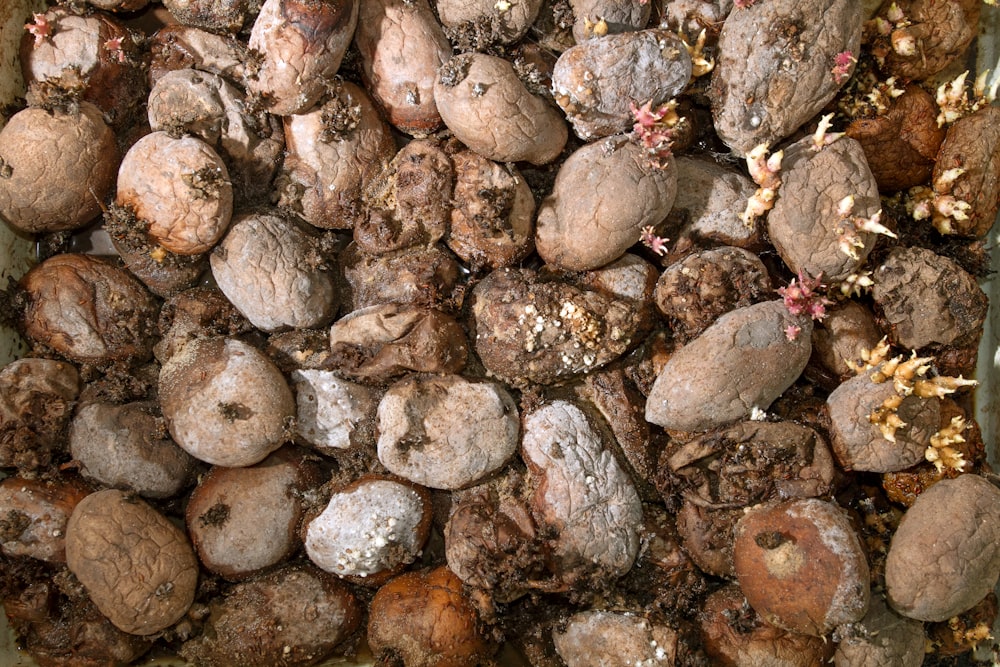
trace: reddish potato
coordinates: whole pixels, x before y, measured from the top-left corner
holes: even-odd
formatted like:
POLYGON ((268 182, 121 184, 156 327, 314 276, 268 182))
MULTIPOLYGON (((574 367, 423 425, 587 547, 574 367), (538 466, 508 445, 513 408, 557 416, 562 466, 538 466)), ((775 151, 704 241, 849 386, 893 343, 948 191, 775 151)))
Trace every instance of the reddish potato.
POLYGON ((270 112, 279 115, 302 113, 310 108, 322 97, 326 83, 336 75, 357 23, 359 0, 265 0, 254 23, 248 43, 249 48, 262 55, 259 70, 247 76, 247 89, 250 94, 261 96, 270 112))
POLYGON ((116 490, 105 490, 87 496, 76 507, 67 525, 66 546, 67 566, 84 586, 97 607, 116 627, 131 634, 148 635, 164 630, 182 617, 193 603, 198 575, 197 559, 183 532, 167 518, 139 499, 116 490))
POLYGON ((435 99, 434 84, 438 70, 452 54, 452 48, 429 6, 427 0, 366 0, 359 5, 361 12, 355 37, 355 43, 361 57, 362 77, 368 90, 391 124, 399 130, 415 136, 422 136, 437 130, 442 122, 435 99))
POLYGON ((551 195, 541 203, 536 222, 536 250, 549 265, 568 271, 581 271, 603 266, 621 257, 629 247, 637 243, 644 227, 657 224, 671 210, 677 190, 677 177, 672 155, 661 164, 653 164, 643 148, 621 135, 584 146, 573 153, 560 167, 551 195))
POLYGON ((191 68, 220 75, 233 83, 242 83, 246 74, 245 63, 250 60, 246 45, 233 37, 220 35, 193 27, 180 24, 170 24, 160 29, 150 37, 149 47, 152 55, 149 73, 150 84, 154 85, 165 73, 179 69, 191 68))
POLYGON ((85 226, 100 214, 102 202, 112 189, 119 159, 113 132, 105 123, 98 107, 84 102, 77 113, 51 112, 34 108, 25 109, 14 115, 0 131, 0 217, 17 230, 30 234, 71 230, 85 226))
POLYGON ((488 159, 505 162, 527 161, 539 165, 551 162, 559 156, 568 138, 568 129, 559 112, 543 99, 529 92, 521 81, 510 63, 498 57, 472 53, 455 56, 442 67, 434 84, 434 96, 441 116, 447 126, 462 143, 488 159))

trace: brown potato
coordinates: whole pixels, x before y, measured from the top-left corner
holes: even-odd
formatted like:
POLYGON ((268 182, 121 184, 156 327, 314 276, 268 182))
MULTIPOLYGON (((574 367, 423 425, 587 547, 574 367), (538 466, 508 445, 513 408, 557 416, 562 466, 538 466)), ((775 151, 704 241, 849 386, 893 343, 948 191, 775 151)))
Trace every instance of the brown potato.
POLYGON ((16 113, 0 131, 0 217, 15 229, 28 234, 73 230, 85 226, 101 213, 101 203, 112 190, 119 159, 113 132, 105 123, 98 107, 84 102, 77 113, 51 112, 31 107, 16 113))
POLYGON ((251 30, 248 47, 261 55, 259 70, 247 76, 246 85, 249 94, 261 96, 269 112, 280 116, 302 113, 314 105, 323 95, 327 81, 332 80, 339 68, 358 21, 359 0, 265 0, 251 30))
POLYGON ((278 369, 258 350, 238 340, 219 337, 206 337, 192 340, 163 364, 159 381, 159 393, 162 411, 173 440, 194 457, 211 464, 233 467, 252 465, 261 461, 285 441, 295 413, 295 402, 288 385, 278 369))
MULTIPOLYGON (((872 49, 883 55, 886 69, 889 73, 906 79, 919 80, 927 78, 941 71, 965 52, 975 35, 980 15, 980 3, 972 0, 941 2, 934 0, 901 0, 897 6, 908 25, 894 29, 888 36, 872 45, 872 49)), ((889 4, 883 4, 879 11, 879 16, 884 19, 889 15, 889 4)))
POLYGON ((90 491, 86 486, 74 478, 53 478, 45 481, 13 477, 0 480, 0 552, 9 557, 24 556, 55 563, 65 562, 66 525, 76 506, 90 491))
POLYGON ((834 667, 862 667, 866 665, 892 665, 900 667, 920 667, 924 662, 927 639, 921 622, 898 615, 890 610, 880 595, 872 598, 868 613, 856 625, 857 630, 839 642, 833 660, 834 667))
POLYGON ((639 30, 646 26, 652 10, 652 3, 645 0, 569 0, 575 19, 573 23, 573 36, 577 43, 604 36, 600 33, 606 30, 606 34, 611 35, 639 30))
POLYGON ((834 305, 828 308, 826 317, 813 329, 812 338, 815 359, 827 370, 836 376, 847 379, 854 374, 846 362, 856 363, 862 359, 863 350, 871 350, 875 348, 882 336, 871 310, 857 301, 847 300, 834 305))
POLYGON ((366 0, 360 4, 360 16, 355 37, 355 44, 361 56, 362 78, 376 103, 381 107, 390 124, 402 131, 415 136, 424 136, 438 129, 442 123, 435 97, 434 84, 438 70, 452 54, 452 48, 426 0, 366 0))
POLYGON ((514 43, 523 37, 537 17, 544 0, 520 0, 501 6, 494 0, 436 0, 436 10, 449 38, 459 46, 460 50, 481 50, 492 45, 514 43), (473 46, 471 49, 464 48, 465 45, 473 46))
POLYGON ((259 9, 259 3, 251 0, 164 0, 164 6, 176 20, 183 24, 217 32, 237 33, 254 12, 259 9))
POLYGON ((16 467, 21 473, 32 474, 40 467, 50 465, 52 454, 64 450, 64 435, 82 386, 78 371, 73 365, 62 361, 26 358, 11 362, 0 370, 0 467, 16 467))
POLYGON ((66 529, 66 555, 68 568, 79 579, 98 608, 119 630, 138 635, 149 635, 165 629, 175 623, 186 613, 194 598, 198 575, 197 559, 184 533, 166 517, 141 500, 117 490, 105 490, 87 496, 76 507, 66 529))
POLYGON ((429 246, 417 245, 390 253, 372 255, 362 251, 357 243, 350 243, 339 257, 345 284, 341 293, 345 303, 345 309, 351 311, 386 303, 409 304, 450 310, 453 305, 453 299, 457 296, 459 280, 463 273, 462 267, 453 255, 439 243, 429 246))
POLYGON ((640 615, 627 612, 597 611, 578 612, 567 619, 565 628, 553 631, 553 639, 556 650, 568 667, 587 667, 597 664, 654 665, 658 663, 675 664, 678 658, 678 631, 666 625, 652 623, 640 615))
POLYGON ((220 75, 233 83, 242 83, 246 74, 245 63, 250 60, 246 45, 233 37, 220 35, 193 27, 180 24, 170 24, 163 27, 151 36, 149 42, 151 57, 149 72, 150 84, 154 85, 166 72, 186 68, 191 68, 220 75))
POLYGON ((621 257, 627 249, 639 241, 641 230, 662 220, 672 207, 677 189, 677 177, 672 156, 658 163, 653 163, 642 147, 622 135, 584 146, 570 155, 560 167, 551 195, 541 202, 537 216, 535 242, 538 254, 553 267, 569 271, 581 271, 603 266, 621 257))
POLYGON ((443 65, 434 84, 434 97, 444 123, 462 143, 488 159, 504 162, 526 161, 539 165, 551 162, 559 156, 568 139, 568 129, 560 113, 546 101, 528 91, 509 62, 499 57, 473 53, 456 56, 443 65))

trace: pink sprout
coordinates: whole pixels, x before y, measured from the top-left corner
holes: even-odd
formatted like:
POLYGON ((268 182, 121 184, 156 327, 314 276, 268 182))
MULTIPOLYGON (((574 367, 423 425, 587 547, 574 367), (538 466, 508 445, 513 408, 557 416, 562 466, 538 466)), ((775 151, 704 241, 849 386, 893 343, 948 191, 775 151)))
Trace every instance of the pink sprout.
POLYGON ((801 327, 795 324, 787 326, 784 330, 785 336, 788 341, 795 341, 801 332, 801 327))
POLYGON ((34 43, 36 46, 52 35, 52 28, 44 14, 40 13, 33 13, 33 23, 25 24, 25 28, 34 38, 34 43))
POLYGON ((799 270, 797 283, 794 277, 788 286, 780 288, 776 291, 783 297, 784 304, 791 315, 808 315, 815 320, 822 320, 826 315, 826 307, 833 303, 820 292, 825 286, 821 281, 821 274, 815 278, 811 278, 799 270))
POLYGON ((648 100, 642 107, 637 107, 634 102, 630 102, 630 109, 635 120, 633 131, 638 138, 641 144, 655 160, 653 164, 658 164, 660 160, 667 158, 669 154, 674 132, 673 128, 663 120, 672 111, 672 107, 669 103, 652 110, 652 100, 648 100))
POLYGON ((750 7, 754 4, 756 0, 734 0, 734 4, 736 8, 742 9, 746 9, 750 7))
POLYGON ((670 239, 661 237, 656 234, 653 226, 646 226, 642 228, 640 236, 640 242, 659 256, 664 256, 667 252, 666 244, 670 239))
POLYGON ((846 50, 835 55, 834 60, 834 66, 831 70, 835 83, 840 84, 844 82, 849 76, 850 72, 850 68, 856 61, 851 50, 846 50))
POLYGON ((124 63, 126 59, 125 53, 122 47, 123 39, 122 37, 115 37, 104 42, 104 48, 116 55, 116 57, 119 63, 124 63))

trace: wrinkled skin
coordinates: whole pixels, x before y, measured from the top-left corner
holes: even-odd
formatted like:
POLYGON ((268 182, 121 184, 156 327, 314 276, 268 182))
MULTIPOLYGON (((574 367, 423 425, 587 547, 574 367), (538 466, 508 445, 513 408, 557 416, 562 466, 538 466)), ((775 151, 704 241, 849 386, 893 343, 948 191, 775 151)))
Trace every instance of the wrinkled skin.
POLYGON ((552 194, 540 204, 537 218, 535 243, 538 254, 550 265, 568 271, 579 271, 597 268, 617 259, 638 241, 643 227, 657 224, 671 210, 677 190, 677 176, 671 155, 662 166, 654 165, 643 148, 621 135, 584 146, 573 153, 559 168, 552 194))
POLYGON ((553 638, 556 650, 569 667, 585 667, 596 664, 611 664, 618 661, 622 664, 654 664, 663 660, 672 665, 676 659, 678 636, 677 630, 664 625, 656 625, 638 615, 601 611, 589 611, 575 614, 568 619, 566 629, 554 631, 553 638))
MULTIPOLYGON (((907 79, 922 80, 939 72, 964 53, 976 34, 982 4, 973 0, 944 1, 938 0, 903 0, 898 6, 906 20, 912 23, 905 31, 914 39, 914 52, 908 55, 899 53, 890 46, 885 47, 886 70, 891 74, 907 79)), ((879 16, 885 18, 888 12, 888 4, 879 10, 879 16)), ((873 48, 878 48, 882 44, 876 44, 873 48)))
POLYGON ((0 370, 0 467, 17 467, 22 473, 33 474, 39 466, 48 465, 53 451, 62 451, 64 430, 72 416, 73 410, 82 385, 78 371, 73 365, 62 361, 27 358, 11 362, 0 370))
POLYGON ((950 221, 953 232, 960 235, 981 237, 989 232, 993 225, 1000 207, 1000 110, 992 106, 987 106, 978 112, 957 121, 949 128, 934 165, 933 180, 937 180, 946 170, 960 168, 966 170, 948 190, 948 194, 971 205, 966 214, 968 219, 950 221))
POLYGON ((898 667, 920 667, 924 661, 926 641, 923 624, 918 621, 900 616, 890 610, 883 599, 879 596, 872 598, 868 613, 858 623, 859 631, 856 636, 849 636, 839 642, 833 660, 835 667, 862 667, 866 665, 892 665, 898 667))
POLYGON ((512 4, 503 12, 498 12, 495 0, 437 0, 436 7, 438 15, 450 38, 454 41, 460 41, 463 34, 467 31, 476 34, 477 42, 509 44, 523 37, 537 17, 544 0, 522 0, 512 4))
POLYGON ((180 24, 170 24, 160 29, 150 37, 149 47, 151 52, 151 60, 149 74, 150 81, 153 86, 166 73, 177 69, 192 68, 222 76, 232 83, 241 83, 246 75, 245 64, 249 59, 246 45, 232 37, 220 35, 197 28, 180 24))
POLYGON ((885 568, 887 599, 892 609, 907 617, 927 621, 944 621, 972 607, 992 590, 1000 574, 1000 551, 997 547, 1000 530, 1000 491, 985 479, 974 474, 964 474, 956 478, 939 481, 921 494, 904 516, 891 542, 885 568))
POLYGON ((462 269, 456 258, 439 244, 428 247, 416 246, 391 253, 372 256, 360 251, 358 244, 350 244, 340 256, 341 267, 346 284, 341 294, 345 302, 345 309, 352 311, 389 302, 439 308, 446 310, 450 309, 462 269))
POLYGON ((76 506, 91 490, 74 478, 60 477, 44 481, 13 477, 9 477, 0 481, 0 551, 6 556, 25 556, 53 563, 66 562, 65 545, 66 525, 76 506))
POLYGON ((229 33, 234 33, 238 32, 250 16, 260 9, 261 0, 165 0, 164 5, 171 14, 180 22, 184 24, 216 32, 229 33))
POLYGON ((169 627, 183 616, 193 602, 198 575, 197 559, 183 531, 143 501, 117 490, 105 490, 90 495, 77 505, 66 528, 66 554, 68 567, 83 585, 98 608, 119 630, 138 635, 149 635, 169 627))
POLYGON ((559 156, 568 139, 568 129, 561 113, 543 99, 529 92, 518 78, 512 64, 500 58, 483 54, 463 54, 453 58, 441 69, 434 84, 434 97, 444 123, 462 143, 488 159, 504 162, 527 161, 537 165, 550 163, 559 156))
POLYGON ((775 2, 758 2, 745 9, 736 8, 725 21, 719 40, 717 61, 709 91, 716 130, 725 143, 738 153, 746 153, 760 143, 774 144, 787 137, 821 110, 837 93, 839 86, 830 72, 836 54, 844 52, 859 53, 862 23, 861 0, 816 0, 804 3, 799 0, 779 0, 775 2))
POLYGON ((573 25, 573 36, 578 44, 598 36, 586 26, 588 19, 591 24, 596 24, 603 18, 607 26, 608 34, 626 33, 638 30, 644 27, 648 21, 652 10, 652 3, 639 0, 569 0, 575 19, 573 25))

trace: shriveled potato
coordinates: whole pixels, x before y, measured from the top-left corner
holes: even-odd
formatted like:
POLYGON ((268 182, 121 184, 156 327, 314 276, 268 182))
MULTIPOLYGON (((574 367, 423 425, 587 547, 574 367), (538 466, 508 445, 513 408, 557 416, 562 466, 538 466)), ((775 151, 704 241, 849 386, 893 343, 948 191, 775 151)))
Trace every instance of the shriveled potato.
POLYGON ((653 29, 612 35, 602 39, 584 41, 564 52, 557 61, 552 76, 552 88, 555 100, 566 114, 577 136, 587 141, 631 130, 635 120, 632 110, 648 102, 655 108, 672 99, 686 87, 692 74, 691 58, 679 37, 668 30, 653 29))
POLYGON ((441 489, 458 489, 474 483, 504 466, 517 450, 519 435, 519 414, 513 399, 501 385, 487 381, 473 382, 456 375, 443 375, 431 377, 409 377, 391 385, 378 406, 378 459, 394 474, 427 487, 441 489))
POLYGON ((0 369, 0 467, 14 467, 26 474, 34 474, 39 467, 48 465, 54 452, 62 451, 64 444, 64 430, 69 422, 82 385, 78 370, 70 363, 53 360, 26 358, 13 361, 0 369))
POLYGON ((556 650, 568 667, 586 667, 598 664, 654 665, 658 663, 674 664, 678 657, 678 631, 668 626, 652 623, 641 615, 624 612, 600 611, 587 611, 575 614, 568 619, 565 628, 554 632, 553 639, 556 650))
POLYGON ((171 252, 183 255, 196 255, 210 250, 226 231, 231 219, 233 207, 233 191, 227 168, 217 153, 204 141, 190 135, 176 139, 164 131, 148 134, 134 144, 126 154, 118 171, 116 204, 127 208, 149 225, 149 237, 171 252))
POLYGON ((572 33, 574 38, 578 44, 590 39, 638 30, 646 26, 651 13, 652 4, 643 0, 568 0, 573 12, 574 18, 572 33))
POLYGON ((528 91, 509 62, 501 58, 483 54, 469 53, 456 56, 443 65, 434 84, 434 97, 444 123, 462 143, 488 159, 505 162, 527 161, 539 165, 551 162, 560 154, 568 138, 568 130, 561 114, 546 101, 528 91))
POLYGON ((262 56, 259 68, 255 73, 248 74, 246 84, 248 93, 262 97, 269 112, 282 116, 305 112, 322 97, 326 83, 335 77, 358 22, 359 0, 265 0, 253 25, 248 44, 249 48, 262 56))
POLYGON ((804 317, 791 315, 781 301, 769 301, 737 309, 722 316, 699 336, 672 355, 658 375, 649 395, 646 407, 646 419, 665 428, 686 431, 701 431, 749 417, 755 408, 764 410, 795 381, 807 364, 811 351, 810 337, 812 322, 804 317), (788 326, 800 327, 800 333, 790 340, 786 333, 788 326))
POLYGON ((236 33, 243 27, 245 23, 260 7, 260 0, 165 0, 164 6, 176 20, 183 24, 217 32, 227 33, 236 33))
POLYGON ((642 520, 641 502, 628 473, 619 466, 602 433, 578 406, 568 401, 556 400, 541 405, 525 415, 521 448, 523 457, 529 469, 533 512, 542 527, 552 531, 552 555, 556 575, 567 587, 580 575, 597 573, 600 578, 621 576, 631 568, 639 549, 638 531, 642 520))
MULTIPOLYGON (((886 70, 896 76, 916 80, 925 79, 942 70, 964 53, 975 35, 980 15, 980 3, 969 0, 938 2, 934 0, 903 0, 895 6, 903 18, 902 25, 889 21, 891 32, 876 42, 872 48, 884 56, 886 70)), ((891 12, 890 5, 883 4, 877 16, 885 21, 891 12)))
MULTIPOLYGON (((378 392, 366 386, 337 377, 333 372, 316 369, 298 369, 291 372, 291 380, 297 403, 296 422, 296 432, 299 441, 303 441, 321 453, 331 455, 343 450, 367 447, 375 443, 374 428, 375 415, 378 404, 378 392)), ((320 334, 325 345, 329 338, 324 332, 320 334)))
POLYGON ((417 245, 390 253, 372 255, 362 251, 358 243, 351 243, 339 257, 345 284, 341 293, 345 302, 345 309, 354 310, 386 303, 411 304, 445 309, 449 309, 456 294, 459 280, 463 272, 461 266, 454 256, 440 244, 428 246, 417 245))
POLYGON ((895 667, 919 667, 924 663, 926 640, 923 624, 918 621, 900 616, 890 610, 880 595, 872 598, 868 613, 856 624, 857 630, 840 641, 833 658, 834 667, 863 667, 867 665, 891 665, 895 667))
POLYGON ((288 385, 278 369, 260 351, 238 340, 215 337, 193 339, 163 364, 160 374, 159 391, 162 412, 174 441, 194 457, 211 464, 233 467, 254 465, 280 446, 285 439, 295 413, 295 402, 288 385))
POLYGON ((892 250, 886 259, 874 272, 873 297, 888 325, 889 337, 892 342, 907 348, 915 349, 937 344, 959 346, 965 344, 976 336, 985 319, 988 303, 986 295, 973 277, 952 260, 920 247, 897 247, 892 250))
POLYGON ((107 403, 90 403, 80 408, 72 422, 69 438, 69 448, 74 460, 78 462, 81 475, 107 486, 132 491, 148 498, 167 498, 175 495, 191 482, 195 471, 194 459, 170 440, 157 407, 150 403, 130 403, 122 405, 107 403))
POLYGON ((450 249, 474 268, 511 266, 525 257, 533 248, 535 202, 530 187, 513 165, 502 166, 468 149, 453 153, 451 157, 455 171, 455 182, 449 230, 445 241, 450 249))
POLYGON ((854 374, 846 362, 857 363, 862 357, 863 351, 875 349, 882 335, 869 308, 856 301, 849 300, 834 305, 828 308, 826 317, 813 329, 812 340, 816 359, 830 372, 839 377, 849 377, 854 374))
POLYGON ((432 511, 430 495, 427 490, 414 484, 387 478, 365 476, 333 494, 323 511, 306 525, 304 538, 305 550, 311 561, 323 569, 341 577, 378 584, 416 560, 429 536, 432 511))
POLYGON ((841 624, 859 621, 867 612, 869 601, 869 568, 859 539, 846 514, 834 504, 814 497, 757 506, 744 515, 737 524, 733 549, 735 570, 740 587, 750 604, 768 623, 793 631, 816 636, 825 635, 841 624))
POLYGON ((922 493, 905 514, 891 542, 885 568, 887 602, 894 610, 907 617, 925 621, 944 621, 971 608, 993 589, 1000 574, 1000 550, 997 535, 1000 530, 1000 491, 984 478, 974 474, 961 474, 957 478, 941 480, 922 493))
POLYGON ((438 70, 452 54, 452 48, 426 0, 366 0, 360 4, 360 16, 354 41, 361 57, 362 77, 368 90, 391 124, 399 130, 415 136, 422 136, 437 130, 442 122, 434 92, 434 83, 438 70))
POLYGON ((812 137, 806 137, 785 149, 781 167, 781 185, 778 189, 778 197, 767 217, 767 229, 772 243, 785 263, 792 271, 831 281, 843 280, 861 266, 875 245, 876 233, 856 228, 854 220, 871 218, 882 209, 877 183, 869 168, 861 144, 845 136, 816 152, 812 137), (845 216, 841 208, 846 197, 853 197, 853 202, 845 216))
POLYGON ((644 148, 620 135, 587 145, 570 155, 560 168, 551 194, 540 205, 536 222, 536 251, 547 263, 559 269, 577 271, 597 268, 617 259, 639 240, 643 227, 656 224, 666 216, 673 204, 677 189, 677 178, 672 156, 658 163, 651 162, 644 148))
POLYGON ((222 292, 250 322, 259 328, 271 332, 290 327, 310 328, 326 325, 336 313, 338 301, 332 276, 324 264, 318 239, 284 216, 266 212, 238 214, 225 238, 210 257, 212 273, 222 292))
POLYGON ((439 311, 391 303, 369 307, 351 312, 333 324, 330 331, 331 358, 329 363, 332 368, 349 379, 367 383, 380 383, 409 371, 454 373, 464 369, 467 360, 468 346, 464 330, 453 318, 439 311))
POLYGON ((65 547, 66 525, 76 506, 90 491, 86 486, 71 478, 57 478, 44 481, 13 477, 0 480, 0 552, 9 557, 25 556, 54 563, 66 562, 65 547))
POLYGON ((774 144, 787 137, 821 110, 835 95, 841 84, 831 74, 836 54, 846 52, 858 54, 861 40, 862 8, 860 0, 812 0, 806 4, 798 0, 778 0, 774 2, 758 2, 733 10, 724 23, 719 40, 717 61, 709 91, 716 131, 725 143, 739 153, 745 153, 761 143, 774 144))
POLYGON ((77 113, 29 108, 14 114, 0 132, 0 217, 15 229, 28 234, 73 230, 85 226, 101 213, 101 202, 112 190, 119 159, 113 132, 105 123, 98 107, 86 102, 81 104, 77 113))
POLYGON ((462 45, 467 44, 476 48, 460 50, 476 50, 491 45, 512 43, 523 37, 537 17, 544 0, 520 0, 503 5, 498 4, 495 0, 437 0, 436 7, 439 18, 452 41, 462 45))
POLYGON ((124 270, 93 256, 68 253, 52 257, 30 270, 19 282, 26 293, 27 304, 23 317, 23 328, 27 337, 74 361, 90 363, 103 363, 116 360, 149 358, 151 352, 153 328, 157 310, 156 302, 143 285, 124 270))
POLYGON ((321 474, 316 462, 303 457, 304 451, 290 447, 279 450, 253 466, 236 468, 214 467, 204 476, 190 496, 185 514, 188 533, 201 563, 210 571, 230 580, 239 580, 277 564, 288 558, 302 544, 297 534, 304 510, 303 495, 321 483, 321 474))
POLYGON ((338 645, 353 633, 361 622, 362 612, 356 598, 341 582, 309 565, 296 564, 236 585, 227 594, 211 602, 205 632, 182 645, 180 653, 184 659, 206 667, 225 667, 236 664, 248 667, 270 667, 277 664, 293 667, 315 664, 333 653, 338 645))
POLYGON ((117 490, 105 490, 87 496, 76 507, 66 527, 66 555, 68 568, 79 579, 98 608, 119 630, 138 635, 149 635, 165 629, 180 619, 193 603, 198 576, 197 560, 185 534, 166 517, 141 500, 117 490))
POLYGON ((363 214, 362 194, 396 154, 396 148, 387 124, 381 117, 366 92, 352 83, 342 82, 322 105, 302 113, 283 117, 287 153, 282 169, 283 184, 281 204, 298 211, 307 222, 321 228, 352 229, 363 214))
POLYGON ((167 72, 179 69, 191 68, 220 75, 233 83, 242 83, 246 74, 245 63, 250 60, 246 45, 233 37, 218 34, 194 27, 175 23, 164 26, 150 37, 149 44, 151 59, 149 70, 149 78, 152 86, 167 72))
POLYGON ((225 297, 216 287, 201 286, 187 290, 167 300, 161 309, 158 327, 161 338, 154 348, 157 360, 163 363, 177 352, 190 340, 201 337, 212 336, 236 336, 252 329, 250 324, 225 297))
POLYGON ((632 343, 641 323, 641 313, 634 302, 594 289, 588 289, 563 282, 547 281, 535 272, 527 269, 497 269, 475 286, 471 296, 471 312, 476 352, 490 373, 516 386, 522 386, 530 382, 554 384, 606 365, 624 353, 632 343))

